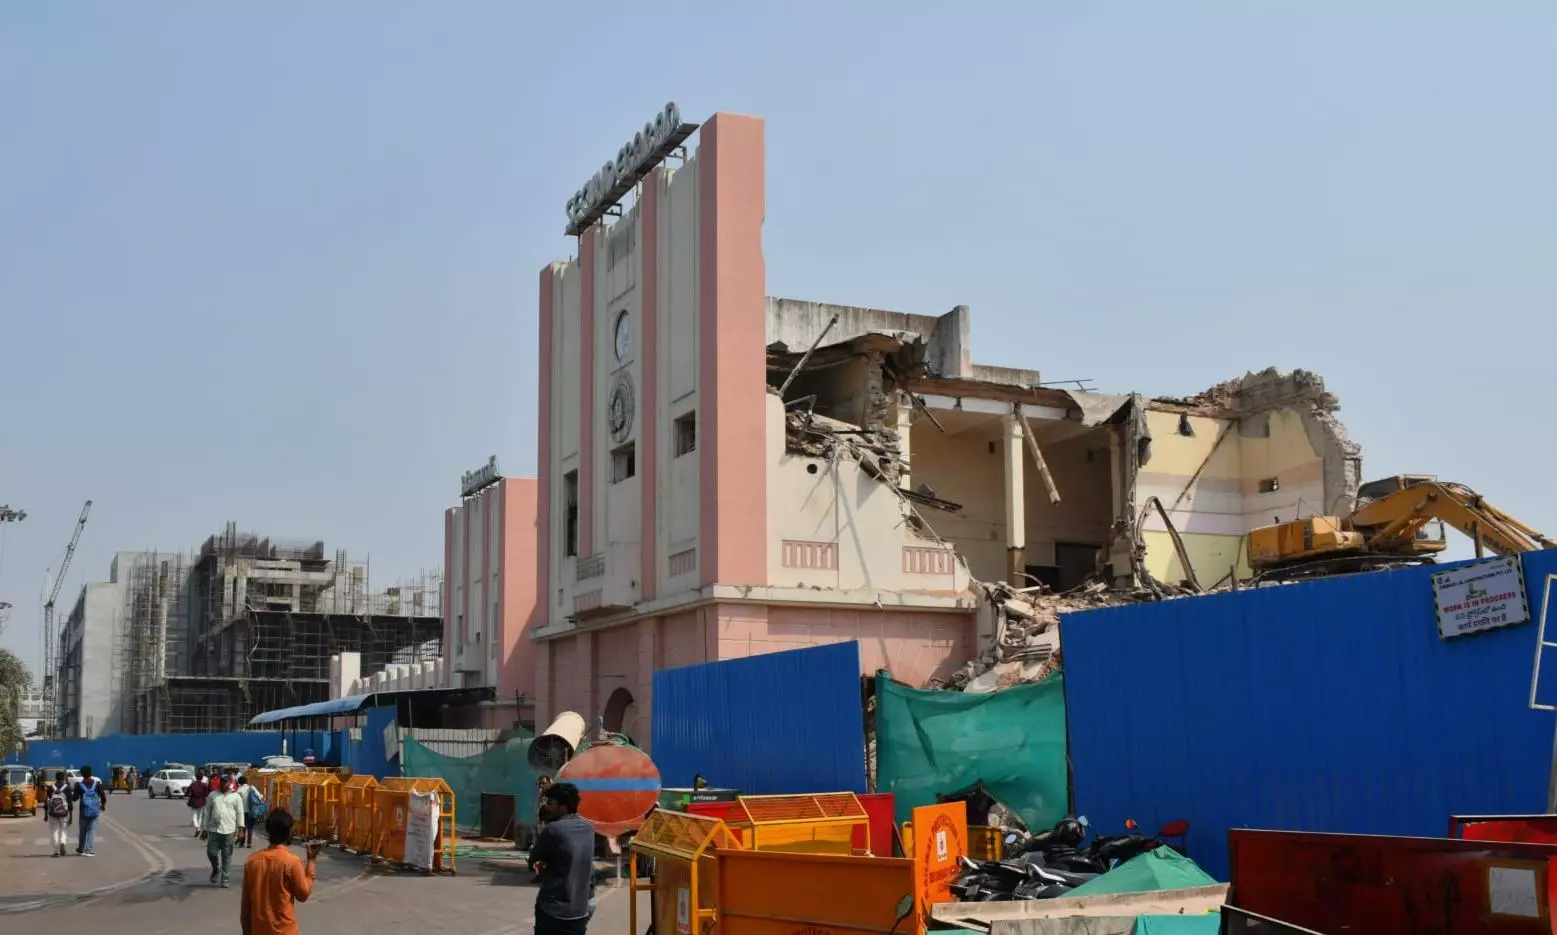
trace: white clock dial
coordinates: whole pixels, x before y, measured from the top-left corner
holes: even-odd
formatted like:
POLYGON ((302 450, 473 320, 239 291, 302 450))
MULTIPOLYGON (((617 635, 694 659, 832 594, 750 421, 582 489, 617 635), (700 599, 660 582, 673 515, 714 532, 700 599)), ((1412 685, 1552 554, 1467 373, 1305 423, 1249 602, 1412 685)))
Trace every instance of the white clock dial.
POLYGON ((614 329, 615 354, 618 361, 625 361, 630 353, 631 331, 629 317, 627 311, 622 311, 617 316, 614 329))

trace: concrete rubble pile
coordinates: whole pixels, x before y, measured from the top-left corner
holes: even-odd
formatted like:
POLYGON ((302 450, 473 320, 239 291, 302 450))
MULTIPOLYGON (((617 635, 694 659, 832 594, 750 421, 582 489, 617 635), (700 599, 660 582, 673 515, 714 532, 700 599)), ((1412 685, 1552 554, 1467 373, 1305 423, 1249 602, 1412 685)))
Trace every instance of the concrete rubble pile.
POLYGON ((1018 589, 999 583, 974 582, 984 596, 984 606, 993 617, 995 638, 993 644, 943 682, 930 684, 926 687, 978 693, 992 692, 1019 684, 1039 682, 1062 665, 1059 624, 1061 614, 1135 602, 1151 596, 1114 590, 1101 581, 1095 581, 1069 592, 1057 594, 1042 586, 1018 589))

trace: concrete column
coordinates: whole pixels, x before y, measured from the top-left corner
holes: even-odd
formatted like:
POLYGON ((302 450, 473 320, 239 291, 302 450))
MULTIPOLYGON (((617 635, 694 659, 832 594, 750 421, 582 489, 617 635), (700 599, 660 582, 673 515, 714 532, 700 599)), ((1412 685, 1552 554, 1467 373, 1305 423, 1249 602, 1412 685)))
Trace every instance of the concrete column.
POLYGON ((1022 427, 1015 415, 1004 416, 1005 500, 1005 511, 1007 554, 1007 583, 1020 587, 1027 582, 1022 576, 1025 569, 1025 511, 1024 478, 1025 439, 1022 427))
POLYGON ((911 423, 912 407, 905 394, 900 392, 894 407, 895 422, 894 427, 898 437, 900 458, 904 467, 899 477, 899 488, 904 489, 912 489, 910 465, 911 465, 911 423))

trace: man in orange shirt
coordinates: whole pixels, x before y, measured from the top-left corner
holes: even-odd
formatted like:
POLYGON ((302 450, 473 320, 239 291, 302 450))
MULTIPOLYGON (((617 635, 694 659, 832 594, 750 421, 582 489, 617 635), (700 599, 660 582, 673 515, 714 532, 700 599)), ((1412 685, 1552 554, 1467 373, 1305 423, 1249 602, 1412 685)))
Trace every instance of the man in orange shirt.
POLYGON ((312 891, 316 873, 316 859, 322 844, 315 843, 308 845, 306 866, 288 847, 292 834, 293 818, 287 811, 277 808, 266 817, 265 827, 270 846, 248 858, 244 865, 241 910, 242 935, 298 935, 299 929, 294 912, 294 903, 307 901, 312 891))

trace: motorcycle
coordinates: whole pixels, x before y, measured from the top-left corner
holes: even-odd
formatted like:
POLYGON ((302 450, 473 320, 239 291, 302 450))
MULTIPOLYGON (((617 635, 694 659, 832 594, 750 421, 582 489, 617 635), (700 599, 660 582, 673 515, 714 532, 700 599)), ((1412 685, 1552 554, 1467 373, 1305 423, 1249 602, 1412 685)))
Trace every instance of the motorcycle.
POLYGON ((1187 835, 1188 824, 1182 820, 1168 823, 1156 839, 1142 835, 1133 819, 1127 819, 1125 834, 1100 835, 1084 817, 1063 819, 1051 829, 1035 833, 1011 832, 1004 837, 1005 859, 1000 861, 974 861, 964 858, 963 871, 950 888, 959 900, 977 902, 1058 897, 1136 856, 1159 847, 1171 846, 1158 838, 1187 835))

